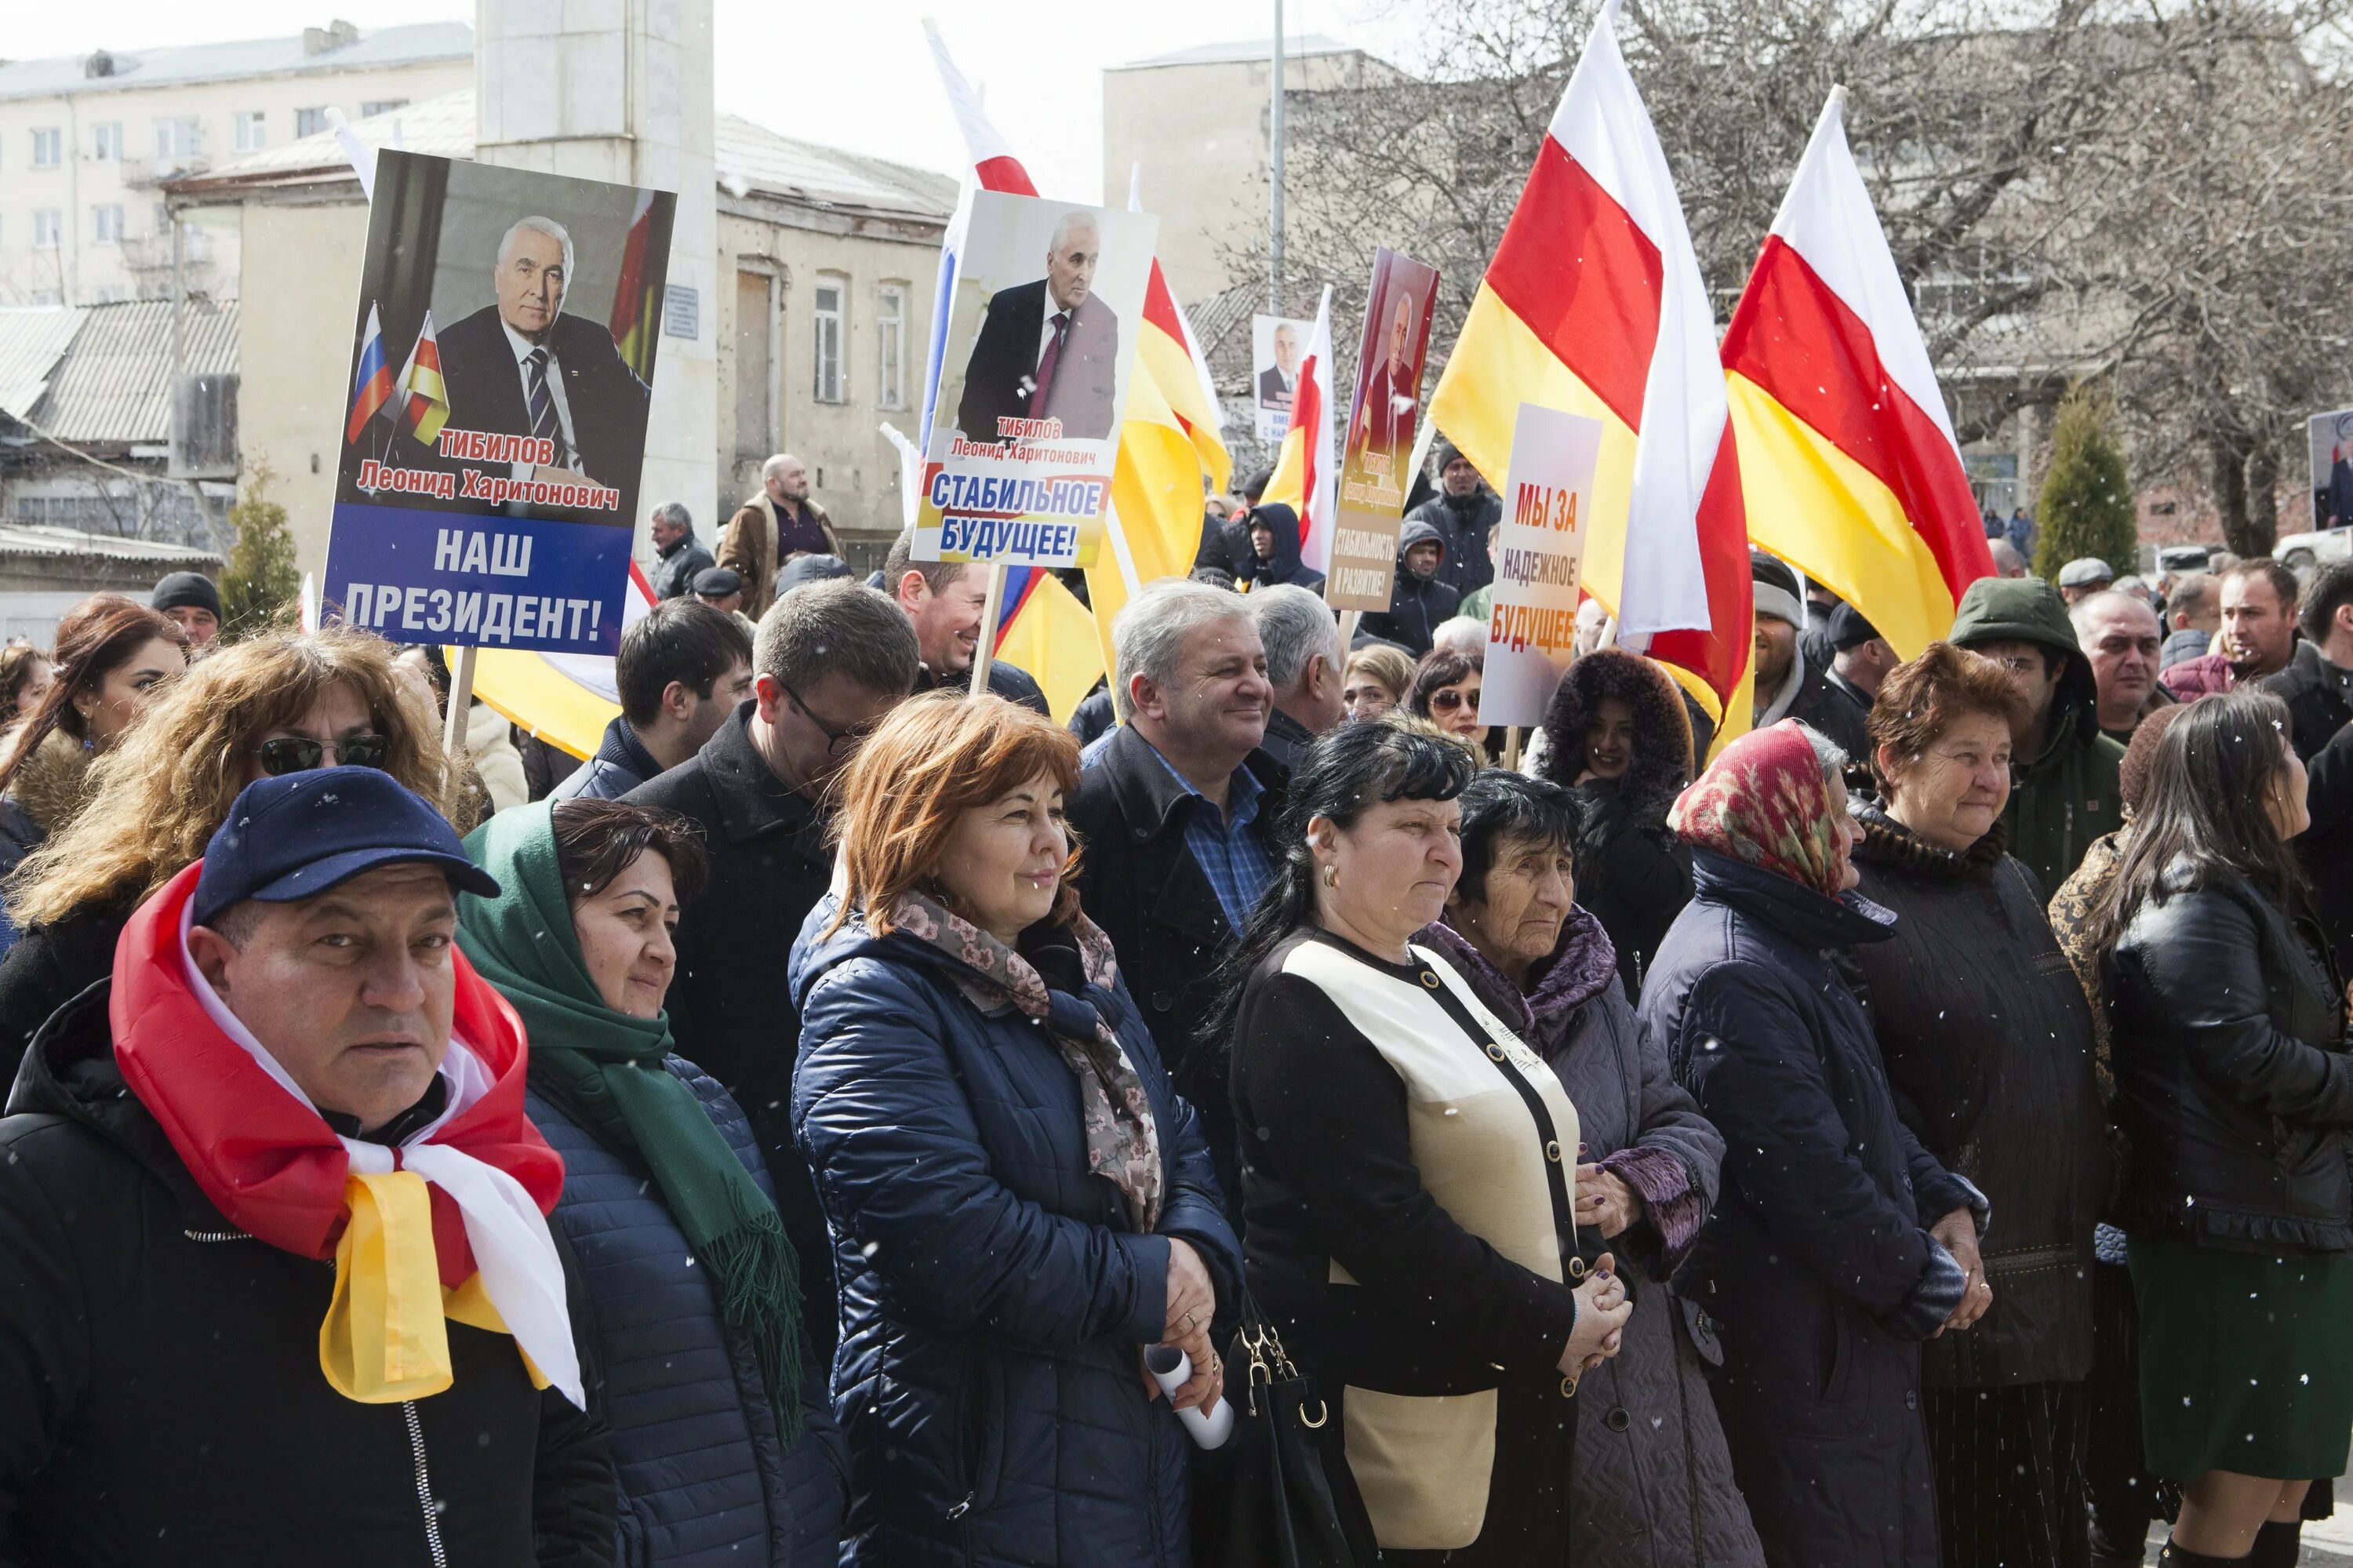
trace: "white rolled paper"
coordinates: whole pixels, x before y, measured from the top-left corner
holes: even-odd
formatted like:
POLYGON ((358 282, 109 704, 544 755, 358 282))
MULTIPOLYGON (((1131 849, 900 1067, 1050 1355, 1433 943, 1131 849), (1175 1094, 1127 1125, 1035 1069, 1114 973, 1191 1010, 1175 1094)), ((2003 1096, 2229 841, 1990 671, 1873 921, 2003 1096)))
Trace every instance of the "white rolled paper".
MULTIPOLYGON (((1229 1402, 1221 1397, 1214 1407, 1205 1411, 1198 1407, 1177 1410, 1177 1415, 1198 1445, 1205 1449, 1219 1449, 1228 1439, 1232 1430, 1232 1412, 1229 1402)), ((1146 1364, 1165 1395, 1173 1401, 1193 1374, 1189 1357, 1179 1347, 1157 1344, 1145 1351, 1146 1364)))

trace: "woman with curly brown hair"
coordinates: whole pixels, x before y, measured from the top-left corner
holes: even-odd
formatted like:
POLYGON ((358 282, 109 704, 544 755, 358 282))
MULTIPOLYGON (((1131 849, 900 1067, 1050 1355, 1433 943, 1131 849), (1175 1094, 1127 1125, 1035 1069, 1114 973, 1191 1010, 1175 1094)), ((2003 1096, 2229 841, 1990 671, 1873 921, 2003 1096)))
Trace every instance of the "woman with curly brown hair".
POLYGON ((53 1011, 110 970, 116 938, 139 901, 199 857, 241 789, 260 778, 337 764, 377 767, 448 815, 448 779, 438 728, 393 668, 395 647, 368 633, 338 626, 314 634, 281 634, 246 641, 213 655, 176 681, 91 768, 88 806, 26 858, 7 886, 7 915, 25 934, 0 964, 0 1079, 12 1079, 28 1042, 53 1011))
POLYGON ((1600 922, 1617 950, 1620 971, 1630 996, 1637 995, 1657 945, 1693 894, 1691 857, 1666 823, 1669 809, 1690 778, 1694 755, 1690 724, 1679 691, 1661 667, 1637 654, 1604 648, 1575 661, 1555 693, 1541 732, 1546 743, 1539 774, 1573 789, 1581 800, 1582 820, 1576 846, 1580 903, 1600 922))

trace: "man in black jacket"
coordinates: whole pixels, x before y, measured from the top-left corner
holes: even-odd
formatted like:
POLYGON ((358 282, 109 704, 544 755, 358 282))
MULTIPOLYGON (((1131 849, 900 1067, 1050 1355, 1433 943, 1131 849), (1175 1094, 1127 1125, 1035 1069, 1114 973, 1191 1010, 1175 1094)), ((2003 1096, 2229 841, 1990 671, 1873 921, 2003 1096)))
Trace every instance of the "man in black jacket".
POLYGON ((1386 640, 1404 647, 1417 661, 1431 651, 1436 627, 1457 615, 1461 597, 1442 580, 1448 552, 1445 541, 1429 523, 1409 518, 1401 526, 1398 546, 1395 585, 1388 610, 1365 613, 1359 624, 1360 635, 1386 640))
POLYGON ((689 596, 694 577, 716 564, 711 553, 695 539, 689 510, 678 502, 668 502, 654 509, 649 523, 650 538, 658 556, 649 581, 657 601, 689 596))
MULTIPOLYGON (((628 794, 628 802, 679 812, 699 826, 712 863, 705 890, 683 910, 675 936, 679 969, 667 1002, 677 1051, 726 1086, 749 1116, 772 1176, 780 1213, 797 1254, 806 1299, 831 1303, 830 1239, 810 1176, 792 1140, 791 1088, 800 1032, 785 962, 804 919, 828 885, 832 866, 822 788, 854 752, 858 741, 909 694, 918 670, 917 641, 906 618, 884 597, 852 578, 803 585, 770 606, 754 647, 754 693, 691 758, 628 794)), ((812 1342, 829 1356, 837 1327, 832 1311, 820 1308, 807 1317, 812 1342)))
POLYGON ((496 893, 434 809, 375 769, 338 768, 262 780, 245 789, 203 860, 155 894, 123 933, 112 974, 55 1014, 34 1040, 0 1132, 0 1562, 181 1568, 235 1563, 612 1564, 616 1490, 577 1273, 532 1206, 561 1190, 561 1166, 523 1118, 521 1031, 451 947, 457 892, 496 893), (443 1295, 453 1276, 502 1329, 443 1295), (520 1204, 480 1197, 483 1181, 510 1183, 520 1204), (470 1268, 444 1253, 454 1236, 471 1241, 470 1268))
POLYGON ((608 723, 601 747, 551 792, 557 799, 617 800, 648 780, 693 757, 752 693, 752 641, 740 619, 691 597, 662 601, 625 629, 616 665, 616 683, 623 711, 608 723))
POLYGON ((2302 637, 2286 668, 2262 683, 2288 705, 2292 721, 2292 742, 2300 758, 2308 763, 2353 716, 2353 560, 2331 562, 2319 567, 2302 589, 2298 615, 2302 637))
POLYGON ((1827 670, 1810 667, 1799 644, 1799 628, 1805 618, 1798 573, 1776 556, 1752 549, 1755 641, 1756 728, 1763 728, 1786 717, 1798 719, 1832 741, 1854 759, 1866 756, 1865 711, 1829 683, 1827 670))
POLYGON ((1261 749, 1271 697, 1265 652, 1247 602, 1221 590, 1186 581, 1155 583, 1124 607, 1113 625, 1124 725, 1087 748, 1079 785, 1068 801, 1069 821, 1087 848, 1081 873, 1082 906, 1113 942, 1121 970, 1176 1087, 1200 1114, 1230 1218, 1240 1216, 1239 1151, 1222 1053, 1196 1039, 1220 988, 1214 970, 1271 874, 1279 854, 1270 837, 1288 773, 1261 749))
MULTIPOLYGON (((892 595, 914 629, 921 662, 915 687, 918 692, 951 686, 968 691, 986 611, 988 567, 976 563, 913 560, 912 534, 902 534, 891 547, 882 567, 883 591, 892 595)), ((1006 661, 992 658, 986 678, 988 692, 1051 717, 1043 692, 1030 673, 1006 661)))
POLYGON ((1437 444, 1437 462, 1440 477, 1441 492, 1410 513, 1411 519, 1430 524, 1447 546, 1439 578, 1465 599, 1493 580, 1493 569, 1487 546, 1491 530, 1502 518, 1501 500, 1486 487, 1479 472, 1451 442, 1441 440, 1437 444))

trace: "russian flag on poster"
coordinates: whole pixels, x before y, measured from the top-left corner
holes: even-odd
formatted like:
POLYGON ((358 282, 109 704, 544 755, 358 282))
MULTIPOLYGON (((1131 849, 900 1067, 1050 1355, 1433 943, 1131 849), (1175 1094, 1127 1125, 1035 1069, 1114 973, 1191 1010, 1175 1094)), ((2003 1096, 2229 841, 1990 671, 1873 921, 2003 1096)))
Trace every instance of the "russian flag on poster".
POLYGON ((1720 718, 1743 683, 1752 646, 1752 602, 1746 533, 1709 302, 1669 167, 1615 36, 1616 0, 1601 8, 1430 403, 1430 417, 1493 484, 1507 472, 1517 408, 1525 401, 1603 421, 1583 575, 1588 589, 1618 617, 1624 638, 1690 677, 1684 683, 1720 718))
POLYGON ((1844 89, 1833 88, 1723 340, 1722 354, 1751 537, 1853 604, 1904 659, 1948 632, 1960 595, 1995 568, 1932 363, 1843 129, 1844 89))
POLYGON ((1285 434, 1279 449, 1276 465, 1261 501, 1291 505, 1300 519, 1302 563, 1311 570, 1329 574, 1335 516, 1337 465, 1332 368, 1331 287, 1324 286, 1309 344, 1302 360, 1285 434))
POLYGON ((450 411, 439 360, 437 336, 429 310, 396 385, 404 402, 397 417, 406 432, 420 445, 431 447, 447 420, 450 411))
POLYGON ((396 387, 385 355, 377 304, 371 302, 346 428, 346 444, 356 443, 368 422, 390 401, 396 387))

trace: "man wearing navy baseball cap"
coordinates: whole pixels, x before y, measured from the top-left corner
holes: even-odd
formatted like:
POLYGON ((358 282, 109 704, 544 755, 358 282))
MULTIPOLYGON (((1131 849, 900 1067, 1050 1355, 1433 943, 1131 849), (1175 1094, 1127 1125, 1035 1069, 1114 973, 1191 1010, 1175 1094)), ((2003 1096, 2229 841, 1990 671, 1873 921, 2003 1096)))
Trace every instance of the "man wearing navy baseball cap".
POLYGON ((328 1540, 343 1563, 610 1563, 615 1505, 607 1431, 588 1412, 575 1332, 579 1301, 544 1219, 562 1188, 562 1165, 523 1113, 526 1044, 513 1014, 455 948, 455 890, 498 893, 436 810, 377 768, 341 767, 263 779, 242 790, 203 857, 147 899, 123 930, 111 978, 62 1008, 34 1038, 0 1137, 0 1556, 146 1565, 312 1561, 328 1540))

